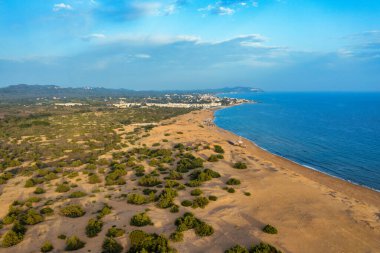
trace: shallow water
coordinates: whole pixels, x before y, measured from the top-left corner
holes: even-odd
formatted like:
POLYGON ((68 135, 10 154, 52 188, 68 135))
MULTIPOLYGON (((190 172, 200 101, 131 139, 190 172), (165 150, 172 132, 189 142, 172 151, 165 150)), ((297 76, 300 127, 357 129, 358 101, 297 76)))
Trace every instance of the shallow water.
POLYGON ((261 147, 271 152, 301 164, 349 181, 375 189, 380 191, 380 93, 266 93, 226 94, 220 96, 225 96, 250 99, 261 102, 257 104, 245 104, 220 110, 215 113, 215 122, 218 126, 251 140, 261 147))

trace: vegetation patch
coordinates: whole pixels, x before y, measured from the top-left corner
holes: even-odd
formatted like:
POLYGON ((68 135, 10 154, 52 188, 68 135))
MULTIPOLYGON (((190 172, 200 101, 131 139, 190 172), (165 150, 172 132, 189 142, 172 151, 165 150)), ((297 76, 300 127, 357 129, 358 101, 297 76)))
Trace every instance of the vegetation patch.
POLYGON ((170 253, 174 253, 177 251, 176 250, 170 247, 169 244, 168 240, 162 235, 154 234, 156 233, 150 234, 146 233, 140 230, 134 230, 136 231, 132 231, 129 235, 131 246, 129 250, 126 252, 131 253, 154 252, 170 253))
POLYGON ((144 212, 142 213, 140 213, 133 216, 132 217, 130 221, 130 225, 134 226, 143 227, 141 226, 153 225, 153 224, 149 216, 144 212))
POLYGON ((263 227, 262 231, 269 234, 277 234, 278 232, 278 230, 274 227, 271 225, 267 224, 267 225, 263 227))
POLYGON ((85 246, 85 242, 81 241, 77 236, 71 236, 66 239, 66 245, 65 250, 68 251, 72 251, 80 249, 84 247, 85 246))
POLYGON ((83 216, 86 213, 82 207, 83 206, 73 204, 71 205, 66 206, 62 208, 61 207, 60 213, 64 216, 72 218, 75 218, 83 216))

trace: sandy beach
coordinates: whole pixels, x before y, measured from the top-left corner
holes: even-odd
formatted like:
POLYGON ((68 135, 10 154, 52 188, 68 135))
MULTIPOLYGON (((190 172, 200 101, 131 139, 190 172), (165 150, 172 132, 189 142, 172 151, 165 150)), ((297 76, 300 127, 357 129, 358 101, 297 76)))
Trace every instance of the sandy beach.
MULTIPOLYGON (((64 241, 57 238, 58 234, 77 235, 86 242, 86 247, 76 252, 99 252, 107 230, 114 225, 121 227, 127 231, 126 235, 118 239, 125 249, 129 248, 128 232, 137 229, 129 225, 130 218, 135 213, 150 209, 149 213, 154 225, 142 228, 144 231, 161 233, 169 236, 175 229, 174 220, 188 210, 214 227, 215 233, 211 236, 202 238, 195 235, 193 231, 186 231, 184 241, 177 243, 171 242, 172 247, 183 253, 222 252, 237 244, 248 247, 261 241, 268 242, 284 252, 325 252, 380 252, 380 193, 314 171, 262 150, 251 142, 244 140, 245 147, 231 145, 228 141, 236 141, 239 137, 215 126, 207 126, 203 121, 213 117, 213 110, 201 110, 164 121, 149 132, 149 136, 140 139, 136 146, 144 144, 150 147, 154 143, 160 142, 162 148, 172 148, 175 143, 182 143, 186 145, 221 145, 225 151, 224 159, 214 163, 206 162, 204 166, 220 173, 221 177, 204 183, 201 187, 205 195, 214 195, 218 197, 218 201, 212 202, 203 209, 180 206, 180 212, 176 214, 156 207, 154 203, 141 206, 131 205, 118 196, 134 190, 136 183, 131 172, 126 176, 127 184, 122 186, 108 187, 99 187, 99 193, 74 201, 86 207, 86 215, 80 218, 72 219, 60 216, 58 212, 41 223, 30 228, 22 242, 14 247, 7 249, 1 248, 0 252, 38 252, 42 242, 49 239, 55 246, 55 252, 61 252, 64 247, 64 241), (105 202, 113 207, 112 214, 105 217, 103 229, 96 238, 87 238, 84 229, 89 219, 105 202), (226 186, 225 181, 231 177, 241 179, 241 185, 235 187, 236 193, 229 193, 221 188, 226 186), (262 227, 269 223, 278 229, 278 234, 273 235, 262 232, 262 227), (238 170, 232 167, 233 163, 243 161, 248 165, 247 169, 238 170), (246 191, 252 196, 245 196, 246 191)), ((3 191, 0 201, 2 217, 6 214, 8 206, 13 200, 32 196, 32 189, 23 187, 26 177, 11 179, 3 191)), ((79 189, 88 192, 94 191, 94 186, 87 183, 85 175, 80 174, 79 189)), ((209 149, 201 149, 193 154, 206 160, 214 152, 209 149)), ((191 198, 189 191, 180 191, 175 203, 179 205, 185 199, 191 198)), ((51 207, 57 210, 71 200, 63 199, 51 207)), ((47 190, 47 197, 56 197, 60 195, 52 190, 47 190)), ((146 164, 147 171, 155 169, 146 164)), ((125 132, 130 131, 131 127, 126 125, 125 132)), ((112 156, 110 152, 105 158, 112 156)))

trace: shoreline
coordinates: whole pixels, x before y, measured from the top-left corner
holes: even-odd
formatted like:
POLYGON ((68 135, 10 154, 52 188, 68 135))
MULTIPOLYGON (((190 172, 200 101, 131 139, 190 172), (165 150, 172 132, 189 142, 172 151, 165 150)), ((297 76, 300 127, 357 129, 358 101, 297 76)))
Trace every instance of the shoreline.
MULTIPOLYGON (((308 178, 324 185, 330 188, 356 198, 360 197, 361 200, 363 200, 363 194, 364 194, 366 201, 371 204, 380 204, 380 191, 367 186, 358 184, 350 181, 327 173, 311 167, 306 165, 301 164, 280 155, 272 153, 268 150, 263 148, 258 145, 253 141, 242 136, 237 135, 231 131, 225 129, 218 126, 214 123, 216 128, 220 131, 223 131, 238 138, 244 139, 246 143, 248 143, 253 146, 261 152, 266 154, 276 161, 284 162, 287 166, 291 167, 295 172, 299 173, 308 178), (358 194, 357 191, 363 192, 358 194)), ((221 110, 231 107, 240 105, 226 106, 224 107, 211 109, 212 113, 213 123, 215 119, 215 112, 221 110)))

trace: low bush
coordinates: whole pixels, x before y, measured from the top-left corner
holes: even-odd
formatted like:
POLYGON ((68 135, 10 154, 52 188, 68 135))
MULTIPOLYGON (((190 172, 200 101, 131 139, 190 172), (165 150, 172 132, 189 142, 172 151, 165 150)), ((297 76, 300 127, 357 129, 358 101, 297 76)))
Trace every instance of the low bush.
POLYGON ((249 252, 246 248, 239 245, 235 245, 235 246, 225 251, 224 253, 249 253, 249 252))
POLYGON ((68 192, 70 190, 70 186, 67 184, 60 184, 57 186, 55 191, 61 193, 68 192))
POLYGON ((183 216, 176 219, 175 224, 177 226, 177 230, 178 232, 182 232, 190 229, 194 229, 196 234, 201 237, 208 236, 212 235, 214 233, 214 229, 209 225, 197 218, 191 213, 185 213, 183 216))
POLYGON ((172 213, 176 213, 179 212, 179 206, 178 205, 174 205, 170 208, 170 212, 172 213))
POLYGON ((173 232, 170 236, 169 239, 175 242, 180 242, 184 240, 184 234, 181 232, 175 231, 177 232, 173 232))
POLYGON ((44 253, 52 251, 54 248, 51 242, 47 241, 41 246, 40 250, 42 250, 40 251, 44 253))
POLYGON ((10 230, 4 234, 2 238, 1 245, 2 247, 7 248, 16 245, 22 241, 24 236, 21 234, 19 234, 12 230, 10 230))
POLYGON ((97 214, 98 213, 97 217, 98 219, 102 219, 105 216, 111 213, 112 209, 112 207, 106 204, 104 204, 103 208, 99 210, 98 210, 97 214))
POLYGON ((157 202, 157 206, 161 208, 167 208, 172 206, 173 204, 174 199, 177 195, 177 191, 174 189, 168 188, 164 188, 158 197, 157 202))
POLYGON ((102 246, 102 253, 121 253, 123 249, 123 246, 119 243, 113 238, 110 238, 108 237, 104 239, 102 246))
POLYGON ((197 188, 197 189, 192 190, 190 193, 192 196, 198 196, 202 194, 204 192, 202 190, 197 188))
POLYGON ((87 195, 85 192, 79 191, 74 191, 76 192, 72 192, 69 196, 69 198, 79 198, 83 197, 87 195))
POLYGON ((278 230, 274 227, 268 224, 267 225, 263 227, 262 231, 269 234, 277 234, 278 232, 278 230))
POLYGON ((247 165, 243 162, 237 162, 233 164, 233 168, 238 169, 247 169, 247 165))
POLYGON ((84 247, 85 246, 85 242, 81 241, 78 237, 74 236, 73 236, 66 238, 66 245, 65 250, 68 251, 72 251, 80 249, 84 247))
POLYGON ((251 196, 251 193, 249 192, 244 192, 244 195, 247 196, 251 196))
POLYGON ((68 237, 65 236, 67 235, 61 234, 56 237, 59 239, 64 240, 68 237))
POLYGON ((46 192, 43 188, 39 187, 37 187, 34 192, 36 194, 42 194, 46 192))
POLYGON ((235 189, 231 187, 229 188, 227 188, 227 192, 230 193, 235 193, 235 189))
POLYGON ((156 177, 152 177, 152 176, 151 176, 148 175, 144 176, 138 180, 138 185, 148 187, 150 187, 158 185, 162 183, 160 179, 156 177))
POLYGON ((230 178, 226 183, 228 185, 240 185, 241 184, 240 180, 234 178, 230 178))
POLYGON ((62 208, 61 209, 60 211, 62 215, 67 217, 74 218, 80 217, 84 215, 85 215, 86 212, 83 210, 82 206, 72 204, 74 205, 69 205, 62 208))
POLYGON ((223 148, 219 145, 214 145, 214 151, 217 153, 223 154, 225 152, 223 148))
POLYGON ((34 209, 29 209, 28 211, 22 214, 19 218, 21 223, 27 225, 34 225, 43 221, 44 219, 44 217, 34 209))
POLYGON ((140 194, 134 193, 130 193, 129 195, 128 193, 127 199, 127 203, 138 205, 141 205, 149 202, 149 199, 145 196, 140 194))
POLYGON ((120 237, 124 235, 125 234, 125 230, 120 228, 115 227, 111 227, 107 232, 106 236, 109 237, 120 237))
POLYGON ((103 222, 99 219, 97 219, 91 218, 88 222, 88 223, 85 229, 86 229, 86 235, 91 238, 97 236, 101 231, 103 226, 103 222))
POLYGON ((187 207, 191 206, 192 205, 192 201, 188 200, 185 200, 181 202, 181 205, 187 207))
POLYGON ((40 214, 47 216, 52 215, 54 214, 54 210, 52 208, 48 207, 45 207, 40 210, 40 214))
POLYGON ((269 244, 262 242, 260 242, 260 244, 254 246, 248 251, 251 253, 282 253, 281 251, 277 249, 273 246, 269 244))
POLYGON ((211 195, 207 198, 211 201, 216 201, 218 198, 216 196, 212 195, 211 195))
POLYGON ((130 233, 129 236, 131 244, 131 246, 127 253, 133 253, 152 252, 171 253, 175 253, 176 251, 169 246, 169 242, 168 241, 164 236, 155 234, 149 234, 144 232, 140 230, 135 230, 130 233))
POLYGON ((219 161, 218 156, 213 154, 214 155, 212 155, 206 160, 209 162, 215 162, 219 161))
POLYGON ((198 222, 196 226, 195 227, 195 233, 199 236, 203 237, 212 235, 214 232, 214 231, 213 227, 209 225, 204 222, 198 222))
POLYGON ((145 213, 140 213, 133 216, 132 217, 130 221, 130 225, 134 226, 143 227, 141 226, 153 225, 153 224, 149 216, 144 212, 145 213))
POLYGON ((94 184, 101 183, 102 180, 100 178, 97 174, 91 174, 90 176, 89 174, 88 181, 90 184, 94 184))
POLYGON ((198 208, 198 207, 203 209, 204 208, 209 204, 209 202, 208 198, 204 197, 198 197, 194 199, 192 203, 192 208, 198 208))

